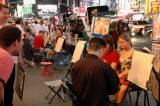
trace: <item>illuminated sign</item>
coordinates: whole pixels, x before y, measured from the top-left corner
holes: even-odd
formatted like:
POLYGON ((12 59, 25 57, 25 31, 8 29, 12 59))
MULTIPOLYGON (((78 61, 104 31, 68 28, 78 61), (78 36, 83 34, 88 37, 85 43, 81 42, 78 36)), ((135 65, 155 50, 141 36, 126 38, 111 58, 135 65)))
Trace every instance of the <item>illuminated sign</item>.
POLYGON ((4 0, 0 0, 1 5, 2 4, 5 4, 5 1, 4 0))
POLYGON ((139 10, 139 6, 138 5, 136 6, 132 6, 132 10, 139 10))
POLYGON ((57 5, 38 5, 38 12, 39 14, 48 13, 54 13, 55 12, 56 14, 57 10, 57 5))
POLYGON ((24 16, 23 15, 23 6, 17 5, 17 9, 18 17, 24 16))
POLYGON ((23 15, 31 14, 32 12, 32 6, 30 5, 26 5, 24 6, 23 7, 23 15))
POLYGON ((151 2, 151 12, 153 13, 158 12, 159 4, 160 3, 156 1, 152 1, 154 2, 151 2))
POLYGON ((23 4, 26 5, 31 4, 35 4, 35 0, 23 0, 23 4))

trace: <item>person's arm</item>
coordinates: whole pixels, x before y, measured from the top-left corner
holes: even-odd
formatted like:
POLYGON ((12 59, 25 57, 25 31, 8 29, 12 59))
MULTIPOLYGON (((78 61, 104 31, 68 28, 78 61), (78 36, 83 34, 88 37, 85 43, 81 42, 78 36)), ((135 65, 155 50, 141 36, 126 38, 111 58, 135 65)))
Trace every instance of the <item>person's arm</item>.
POLYGON ((109 64, 106 71, 107 75, 107 78, 108 84, 106 88, 107 89, 107 93, 110 95, 112 95, 118 92, 119 86, 119 80, 118 76, 114 70, 112 69, 110 65, 109 64))
POLYGON ((112 67, 116 72, 117 68, 119 61, 119 55, 117 51, 115 51, 113 56, 112 59, 111 67, 112 67))
POLYGON ((0 80, 0 105, 1 103, 2 97, 2 93, 4 86, 4 85, 0 80))
POLYGON ((127 70, 118 75, 120 79, 121 78, 125 76, 128 76, 129 71, 127 70))
POLYGON ((21 51, 20 54, 18 57, 19 65, 22 66, 23 66, 23 62, 21 54, 21 51))
POLYGON ((111 65, 112 68, 116 71, 118 63, 112 62, 111 65))

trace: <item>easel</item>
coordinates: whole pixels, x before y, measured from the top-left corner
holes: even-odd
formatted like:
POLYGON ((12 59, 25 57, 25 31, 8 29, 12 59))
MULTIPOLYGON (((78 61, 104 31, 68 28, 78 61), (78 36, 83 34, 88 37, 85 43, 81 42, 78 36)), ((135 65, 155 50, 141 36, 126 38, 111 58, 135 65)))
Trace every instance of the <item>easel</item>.
MULTIPOLYGON (((67 75, 66 73, 65 78, 67 78, 71 70, 74 63, 79 60, 81 56, 84 49, 84 44, 85 46, 86 41, 79 41, 76 46, 75 50, 73 54, 71 62, 72 62, 72 63, 69 69, 68 70, 67 75)), ((63 87, 63 83, 62 83, 57 91, 54 90, 54 86, 52 86, 48 85, 48 86, 51 90, 47 95, 45 98, 46 100, 52 91, 56 94, 51 98, 51 99, 49 103, 49 105, 57 94, 65 103, 65 100, 61 97, 60 97, 59 93, 60 91, 63 87)))
MULTIPOLYGON (((148 95, 147 91, 139 87, 137 91, 137 95, 135 104, 134 105, 134 106, 138 106, 138 100, 140 96, 142 89, 144 92, 144 106, 146 106, 146 98, 147 100, 148 106, 150 106, 149 101, 148 95)), ((122 103, 128 91, 128 90, 132 83, 130 81, 129 84, 125 93, 121 101, 121 103, 122 103)), ((131 100, 130 101, 131 103, 131 100)))
POLYGON ((146 98, 147 100, 148 106, 150 106, 148 96, 148 94, 146 90, 147 90, 147 83, 148 83, 151 70, 153 70, 153 65, 152 63, 154 56, 149 54, 144 53, 136 51, 135 50, 132 61, 132 66, 129 72, 128 76, 129 84, 121 101, 121 103, 122 103, 128 91, 129 87, 131 87, 131 85, 132 83, 137 85, 138 87, 137 94, 136 103, 135 101, 135 106, 138 106, 138 99, 140 95, 142 90, 144 91, 144 106, 146 106, 146 98), (145 73, 146 77, 145 77, 141 74, 143 76, 139 77, 141 72, 142 74, 144 70, 145 73), (145 58, 144 60, 140 58, 145 58), (145 63, 142 62, 145 61, 145 63), (134 72, 134 76, 133 74, 134 72), (143 81, 140 81, 141 80, 143 81))

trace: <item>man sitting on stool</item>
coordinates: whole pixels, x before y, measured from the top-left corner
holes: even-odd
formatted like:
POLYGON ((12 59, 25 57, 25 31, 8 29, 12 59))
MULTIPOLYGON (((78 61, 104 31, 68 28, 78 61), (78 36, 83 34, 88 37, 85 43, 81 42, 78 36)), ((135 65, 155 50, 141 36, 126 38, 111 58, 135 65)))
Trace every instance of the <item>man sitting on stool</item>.
POLYGON ((38 54, 38 51, 39 53, 40 49, 34 49, 31 44, 30 41, 30 35, 27 31, 24 35, 24 41, 23 48, 25 56, 26 59, 30 60, 34 59, 34 62, 37 64, 39 64, 43 57, 43 55, 42 54, 38 54))
POLYGON ((110 103, 108 95, 112 95, 116 93, 118 91, 119 83, 119 79, 116 73, 111 67, 109 64, 100 60, 101 58, 104 54, 104 50, 106 46, 105 42, 103 39, 96 37, 95 37, 91 39, 89 43, 88 53, 89 53, 86 57, 80 60, 75 63, 74 64, 71 71, 72 85, 72 89, 77 96, 78 102, 79 105, 82 106, 108 106, 110 103))

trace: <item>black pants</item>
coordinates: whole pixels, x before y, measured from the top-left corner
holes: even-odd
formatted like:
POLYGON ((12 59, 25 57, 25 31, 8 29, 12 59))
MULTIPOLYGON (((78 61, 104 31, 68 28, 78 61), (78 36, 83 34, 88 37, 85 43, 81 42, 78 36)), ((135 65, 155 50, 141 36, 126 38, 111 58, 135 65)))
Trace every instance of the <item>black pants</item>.
POLYGON ((7 82, 4 88, 4 106, 13 106, 12 102, 13 100, 14 88, 13 88, 15 77, 15 64, 14 67, 10 77, 7 82))

